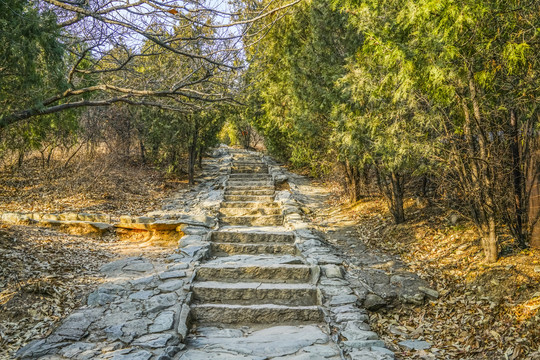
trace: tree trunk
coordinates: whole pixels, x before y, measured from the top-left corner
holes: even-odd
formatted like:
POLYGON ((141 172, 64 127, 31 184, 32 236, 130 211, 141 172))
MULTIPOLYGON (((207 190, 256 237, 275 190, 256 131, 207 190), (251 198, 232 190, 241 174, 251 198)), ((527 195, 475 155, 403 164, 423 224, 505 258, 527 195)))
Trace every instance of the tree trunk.
POLYGON ((515 235, 521 248, 526 248, 526 235, 523 226, 524 206, 523 202, 524 186, 524 178, 521 166, 522 162, 519 146, 519 134, 515 112, 511 109, 510 118, 511 149, 513 165, 512 172, 513 181, 514 199, 515 227, 515 235))
POLYGON ((494 216, 490 215, 488 219, 488 232, 482 240, 482 246, 484 251, 485 257, 485 262, 492 263, 497 262, 498 258, 498 245, 496 231, 496 224, 494 216))
POLYGON ((405 219, 403 204, 404 189, 403 188, 403 182, 399 175, 396 172, 392 171, 391 176, 391 193, 390 210, 394 218, 396 224, 404 223, 405 219))
POLYGON ((360 198, 361 192, 361 188, 359 183, 360 181, 360 173, 356 166, 351 165, 347 159, 344 164, 345 171, 346 177, 346 188, 349 200, 352 203, 357 202, 360 198))
POLYGON ((200 146, 198 152, 198 168, 201 169, 202 169, 202 158, 203 150, 202 146, 200 146))
POLYGON ((24 150, 19 150, 18 158, 17 162, 18 168, 21 168, 23 164, 24 160, 25 154, 24 150))
POLYGON ((198 145, 197 147, 198 137, 198 126, 196 125, 193 131, 191 143, 189 147, 188 171, 189 186, 194 184, 194 179, 195 165, 197 158, 197 151, 198 145))
POLYGON ((146 151, 144 143, 140 138, 139 142, 140 154, 142 163, 145 164, 146 164, 146 158, 145 153, 146 151))

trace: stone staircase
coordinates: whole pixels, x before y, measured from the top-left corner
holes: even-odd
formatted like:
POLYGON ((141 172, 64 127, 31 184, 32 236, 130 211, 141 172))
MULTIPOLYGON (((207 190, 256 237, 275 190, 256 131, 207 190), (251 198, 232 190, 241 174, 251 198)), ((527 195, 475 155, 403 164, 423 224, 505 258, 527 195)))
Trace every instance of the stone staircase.
POLYGON ((318 323, 323 321, 323 315, 319 306, 321 299, 316 284, 319 277, 319 268, 304 263, 294 243, 295 239, 294 235, 283 228, 283 216, 279 204, 274 202, 274 183, 266 165, 259 156, 240 151, 233 154, 233 160, 229 177, 220 211, 220 229, 211 234, 211 254, 213 258, 199 266, 192 284, 192 298, 191 313, 192 319, 198 326, 205 325, 295 324, 318 323))

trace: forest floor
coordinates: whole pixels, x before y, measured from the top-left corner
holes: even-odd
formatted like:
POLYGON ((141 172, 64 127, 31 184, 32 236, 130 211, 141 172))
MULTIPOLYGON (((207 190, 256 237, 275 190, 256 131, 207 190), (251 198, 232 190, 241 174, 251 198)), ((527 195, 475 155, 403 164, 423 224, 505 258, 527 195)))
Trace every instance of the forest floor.
MULTIPOLYGON (((89 293, 104 280, 98 270, 105 263, 124 257, 144 255, 148 257, 164 257, 169 255, 174 249, 131 240, 121 240, 111 235, 98 239, 66 234, 50 229, 18 225, 0 225, 0 359, 9 358, 8 354, 30 340, 48 335, 56 323, 82 304, 89 293)), ((187 188, 187 180, 168 177, 149 167, 103 157, 91 159, 81 158, 65 169, 60 162, 44 169, 38 159, 30 159, 21 167, 0 172, 0 212, 44 212, 48 213, 67 212, 103 213, 115 216, 127 214, 140 215, 160 208, 163 200, 178 190, 187 188)))
MULTIPOLYGON (((407 221, 399 226, 394 224, 383 199, 377 197, 363 200, 351 205, 341 200, 334 194, 328 201, 326 211, 312 213, 312 219, 315 224, 321 224, 328 229, 327 236, 346 258, 353 260, 366 246, 358 246, 360 241, 364 243, 370 251, 394 255, 402 260, 411 271, 415 272, 430 283, 441 295, 438 299, 419 306, 404 304, 370 313, 371 326, 381 337, 389 348, 395 351, 397 359, 540 359, 540 251, 520 250, 510 237, 501 237, 501 259, 495 264, 484 264, 480 242, 470 222, 460 217, 452 224, 450 213, 434 205, 419 206, 413 199, 407 200, 405 208, 407 221), (425 340, 432 344, 432 349, 412 351, 396 344, 406 339, 425 340)), ((332 187, 327 184, 320 184, 324 188, 332 187)))

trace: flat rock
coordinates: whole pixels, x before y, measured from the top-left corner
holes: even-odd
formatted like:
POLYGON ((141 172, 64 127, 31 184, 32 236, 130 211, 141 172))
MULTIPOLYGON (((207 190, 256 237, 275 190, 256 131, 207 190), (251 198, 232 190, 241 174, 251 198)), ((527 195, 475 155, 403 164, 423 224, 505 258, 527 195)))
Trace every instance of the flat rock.
POLYGON ((153 296, 154 295, 154 291, 152 290, 142 290, 131 294, 129 297, 130 299, 139 300, 146 300, 153 296))
POLYGON ((158 289, 163 292, 170 292, 175 291, 183 287, 185 281, 181 280, 169 280, 164 282, 158 286, 158 289))
POLYGON ((167 334, 151 334, 142 336, 134 341, 133 341, 132 345, 140 346, 146 348, 150 348, 154 349, 166 347, 164 346, 169 345, 175 345, 179 343, 179 339, 174 336, 174 335, 166 333, 167 334))
POLYGON ((354 350, 349 353, 351 360, 394 360, 394 353, 387 349, 386 348, 374 346, 368 349, 354 350))
POLYGON ((153 333, 156 332, 160 332, 169 330, 172 328, 174 321, 175 312, 173 311, 163 311, 155 318, 152 324, 149 328, 149 332, 153 333))
POLYGON ((400 345, 413 350, 424 350, 428 349, 432 346, 429 342, 420 340, 405 340, 398 343, 400 345))
POLYGON ((381 340, 346 340, 348 341, 343 341, 342 343, 345 347, 352 348, 361 349, 375 347, 384 347, 385 345, 383 341, 381 340))
POLYGON ((144 259, 138 259, 133 261, 132 261, 122 268, 123 271, 134 272, 146 272, 150 271, 154 269, 154 266, 148 261, 144 259))
POLYGON ((341 267, 336 265, 330 264, 331 265, 326 265, 322 266, 325 275, 329 278, 343 278, 343 274, 342 269, 341 267))
POLYGON ((165 280, 173 278, 182 278, 186 276, 186 272, 182 270, 172 270, 174 271, 169 271, 161 273, 158 275, 161 280, 165 280))
POLYGON ((333 296, 330 301, 329 304, 330 306, 334 306, 350 304, 357 303, 355 302, 359 299, 353 294, 349 295, 341 295, 333 296))
POLYGON ((387 305, 387 303, 383 298, 376 294, 368 294, 364 302, 363 306, 368 310, 374 311, 379 309, 387 305))
POLYGON ((337 323, 339 323, 351 321, 368 321, 369 317, 365 314, 362 313, 358 311, 359 312, 350 312, 340 313, 336 314, 335 321, 337 323))
POLYGON ((63 356, 69 358, 75 357, 85 351, 91 350, 95 348, 96 344, 85 342, 76 342, 60 350, 59 353, 63 356))
POLYGON ((150 313, 159 311, 163 310, 172 306, 177 302, 178 298, 177 294, 171 293, 156 295, 151 298, 145 302, 146 311, 150 313))
POLYGON ((246 355, 233 352, 225 352, 221 350, 214 351, 210 350, 207 351, 203 350, 188 350, 180 355, 179 360, 266 360, 268 357, 254 356, 246 355))
POLYGON ((189 344, 196 348, 205 347, 203 348, 221 349, 226 352, 235 352, 246 355, 266 357, 275 357, 293 354, 305 347, 328 342, 328 336, 316 326, 309 325, 307 326, 276 326, 253 332, 251 335, 240 338, 202 338, 190 339, 189 344))

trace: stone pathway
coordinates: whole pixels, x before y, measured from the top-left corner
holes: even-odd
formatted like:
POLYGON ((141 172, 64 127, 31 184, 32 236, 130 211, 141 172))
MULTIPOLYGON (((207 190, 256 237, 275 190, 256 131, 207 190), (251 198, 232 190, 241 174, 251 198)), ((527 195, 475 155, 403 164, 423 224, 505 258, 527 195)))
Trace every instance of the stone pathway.
POLYGON ((339 349, 331 340, 323 316, 316 284, 318 280, 318 267, 306 264, 296 248, 294 234, 283 227, 284 218, 279 204, 274 201, 275 190, 272 177, 260 155, 240 151, 234 153, 232 165, 220 211, 222 227, 211 235, 211 258, 196 269, 195 281, 192 285, 193 302, 191 308, 196 331, 187 338, 188 349, 179 359, 284 359, 286 355, 290 359, 341 359, 339 349))
POLYGON ((127 258, 105 265, 101 270, 110 280, 90 295, 86 306, 73 313, 47 338, 33 341, 16 353, 17 358, 68 359, 139 359, 143 360, 192 359, 335 359, 380 360, 393 359, 394 355, 369 327, 367 312, 358 306, 359 302, 342 265, 343 261, 303 219, 301 206, 287 190, 276 191, 275 183, 285 183, 289 176, 283 169, 257 153, 220 147, 205 165, 213 170, 204 180, 208 185, 189 207, 180 198, 167 206, 166 211, 151 214, 156 223, 182 221, 179 252, 171 255, 166 261, 154 261, 143 257, 127 258), (191 211, 204 221, 193 221, 186 217, 185 210, 191 211), (176 214, 180 207, 185 208, 182 215, 176 214))

